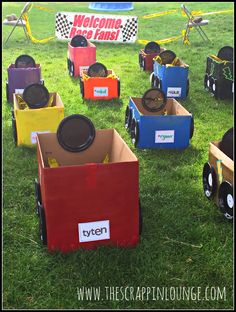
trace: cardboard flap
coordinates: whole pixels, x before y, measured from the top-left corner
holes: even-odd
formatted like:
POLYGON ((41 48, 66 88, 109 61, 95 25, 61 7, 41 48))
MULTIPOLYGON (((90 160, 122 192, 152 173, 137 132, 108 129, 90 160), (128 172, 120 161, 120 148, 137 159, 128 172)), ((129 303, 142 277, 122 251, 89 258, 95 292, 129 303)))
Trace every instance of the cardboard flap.
POLYGON ((222 160, 222 165, 223 165, 229 169, 230 171, 234 172, 234 161, 230 158, 224 153, 219 149, 219 142, 221 141, 212 141, 214 142, 210 142, 209 150, 209 154, 215 155, 214 156, 214 157, 220 160, 222 160))

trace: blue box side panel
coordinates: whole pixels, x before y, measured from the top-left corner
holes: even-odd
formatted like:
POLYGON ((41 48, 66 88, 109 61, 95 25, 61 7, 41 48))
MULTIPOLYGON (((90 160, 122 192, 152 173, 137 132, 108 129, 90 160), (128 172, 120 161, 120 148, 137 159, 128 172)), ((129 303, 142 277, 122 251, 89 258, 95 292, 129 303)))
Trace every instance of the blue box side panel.
POLYGON ((155 60, 154 65, 154 76, 158 77, 161 81, 162 86, 161 87, 164 92, 167 96, 167 97, 178 98, 185 98, 186 96, 187 87, 188 73, 188 68, 175 66, 171 67, 167 67, 163 65, 161 65, 157 62, 155 60), (174 89, 167 89, 170 88, 181 88, 181 93, 177 92, 175 95, 174 89))
POLYGON ((190 134, 190 130, 191 116, 173 116, 141 116, 139 123, 139 139, 137 147, 142 149, 147 148, 182 149, 186 148, 189 144, 190 134), (164 130, 172 131, 174 135, 173 139, 174 143, 166 143, 156 142, 156 136, 164 130))

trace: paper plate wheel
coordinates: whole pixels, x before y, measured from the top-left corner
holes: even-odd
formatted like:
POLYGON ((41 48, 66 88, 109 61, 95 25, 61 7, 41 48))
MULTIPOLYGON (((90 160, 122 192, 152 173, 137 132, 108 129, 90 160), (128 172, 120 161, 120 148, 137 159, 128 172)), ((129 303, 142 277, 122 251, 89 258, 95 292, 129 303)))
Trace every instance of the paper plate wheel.
POLYGON ((36 66, 35 60, 30 56, 28 55, 20 55, 15 61, 15 68, 35 68, 36 66))
POLYGON ((152 88, 148 90, 147 90, 143 96, 142 99, 142 104, 145 109, 150 112, 157 112, 163 110, 166 105, 166 98, 165 93, 160 89, 156 88, 152 88))
POLYGON ((47 236, 46 223, 46 219, 45 212, 43 206, 44 205, 39 204, 38 210, 39 212, 39 226, 40 238, 43 244, 43 245, 47 245, 47 236))
POLYGON ((205 196, 209 199, 213 197, 216 191, 217 187, 217 178, 216 173, 214 169, 210 164, 209 162, 206 162, 203 168, 202 178, 203 180, 203 188, 205 196))
POLYGON ((77 47, 84 47, 88 46, 88 42, 86 38, 83 36, 81 35, 77 35, 73 37, 70 43, 72 45, 70 46, 77 47))
POLYGON ((139 139, 139 126, 137 121, 133 118, 131 122, 130 128, 130 132, 133 145, 136 147, 139 139))
POLYGON ((58 141, 61 146, 66 150, 73 152, 78 152, 82 151, 86 149, 93 143, 95 136, 96 131, 94 126, 91 120, 85 116, 77 114, 74 114, 63 119, 58 127, 57 134, 58 141))
POLYGON ((108 73, 106 66, 101 63, 96 62, 96 63, 93 64, 89 66, 88 71, 88 75, 91 77, 106 77, 108 73))
POLYGON ((23 99, 31 109, 35 109, 44 107, 45 106, 46 106, 49 100, 49 93, 47 89, 44 85, 40 84, 31 84, 26 87, 23 92, 23 99))
POLYGON ((147 54, 156 53, 160 53, 160 45, 157 43, 153 41, 150 41, 149 44, 148 42, 144 48, 144 52, 147 54))
POLYGON ((161 64, 164 65, 168 64, 172 64, 172 63, 176 57, 176 55, 173 51, 169 50, 166 50, 162 51, 159 55, 159 56, 161 59, 161 64))
POLYGON ((218 194, 219 204, 219 208, 220 210, 224 215, 227 219, 233 219, 234 200, 233 195, 233 188, 231 184, 227 181, 223 181, 220 185, 218 194))
POLYGON ((128 106, 126 107, 125 118, 125 127, 127 131, 130 131, 131 122, 132 118, 132 111, 130 107, 128 106))
POLYGON ((219 51, 217 56, 222 60, 224 60, 232 62, 233 60, 233 48, 229 46, 226 46, 222 47, 219 51))

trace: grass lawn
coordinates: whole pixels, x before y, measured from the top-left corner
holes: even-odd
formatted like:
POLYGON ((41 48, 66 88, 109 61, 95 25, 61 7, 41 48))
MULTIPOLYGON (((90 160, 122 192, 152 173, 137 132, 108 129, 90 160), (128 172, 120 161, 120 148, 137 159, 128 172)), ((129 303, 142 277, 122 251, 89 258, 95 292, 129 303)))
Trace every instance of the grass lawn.
MULTIPOLYGON (((121 77, 121 99, 105 103, 82 101, 80 92, 78 79, 70 79, 67 70, 67 42, 54 40, 46 44, 26 43, 22 29, 16 29, 6 47, 2 48, 2 84, 3 174, 3 305, 5 309, 88 309, 103 308, 116 309, 120 308, 145 309, 233 309, 233 223, 227 222, 214 204, 204 196, 202 186, 202 167, 208 159, 208 146, 210 141, 219 140, 222 136, 233 124, 233 105, 231 100, 216 100, 202 87, 207 54, 217 54, 219 49, 226 45, 233 46, 233 13, 205 16, 210 20, 209 25, 204 28, 212 42, 204 43, 195 29, 190 34, 191 45, 185 47, 180 40, 161 45, 165 48, 173 50, 185 63, 189 64, 190 92, 188 98, 181 102, 186 109, 194 114, 195 132, 188 148, 184 151, 172 150, 138 150, 133 147, 130 137, 124 127, 125 110, 131 96, 142 97, 145 91, 150 88, 149 73, 141 71, 138 64, 138 52, 143 46, 137 43, 129 44, 95 43, 97 48, 97 60, 113 70, 121 77), (65 106, 65 116, 75 113, 84 114, 92 120, 96 128, 115 128, 138 157, 140 169, 140 194, 143 216, 143 230, 139 245, 132 249, 121 249, 102 247, 92 251, 79 251, 68 254, 51 253, 41 244, 38 231, 38 219, 35 214, 34 179, 37 175, 36 149, 23 147, 14 147, 11 124, 11 106, 6 102, 5 85, 7 77, 7 67, 21 54, 30 54, 41 66, 45 85, 50 92, 58 91, 65 106), (168 298, 156 300, 112 300, 104 299, 105 287, 164 287, 168 290, 184 286, 201 289, 201 297, 207 300, 172 300, 168 298), (103 296, 103 300, 79 300, 77 290, 82 287, 99 287, 103 296), (224 298, 210 297, 211 287, 225 293, 224 298), (208 286, 208 301, 203 295, 208 286)), ((186 20, 180 13, 167 15, 151 19, 142 19, 143 15, 174 9, 180 9, 180 2, 134 2, 134 10, 117 14, 138 16, 138 39, 157 40, 180 35, 186 20)), ((55 21, 54 14, 32 8, 29 15, 33 36, 40 39, 53 35, 55 21)), ((64 11, 79 12, 91 12, 88 8, 89 2, 47 3, 34 3, 52 9, 56 12, 64 11)), ((196 11, 208 12, 233 9, 233 2, 188 2, 187 6, 196 11)), ((2 6, 2 20, 9 13, 19 14, 24 4, 20 2, 4 2, 2 6)), ((11 28, 3 26, 3 40, 9 33, 11 28)))

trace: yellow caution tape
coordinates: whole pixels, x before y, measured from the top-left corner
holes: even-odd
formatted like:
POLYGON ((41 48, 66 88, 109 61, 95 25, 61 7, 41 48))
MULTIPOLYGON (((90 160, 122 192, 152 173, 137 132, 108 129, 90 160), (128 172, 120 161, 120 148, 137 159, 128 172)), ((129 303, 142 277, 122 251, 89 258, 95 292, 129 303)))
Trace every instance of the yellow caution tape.
POLYGON ((176 9, 175 10, 171 10, 160 12, 147 15, 146 15, 141 18, 145 19, 149 19, 161 16, 170 14, 175 13, 179 10, 176 9))
POLYGON ((46 107, 52 107, 53 102, 54 98, 53 94, 49 99, 48 103, 47 103, 46 107))
POLYGON ((211 58, 220 63, 223 63, 225 66, 228 62, 229 64, 229 61, 220 59, 220 58, 214 55, 210 55, 211 58))
POLYGON ((221 184, 223 179, 222 170, 222 160, 218 160, 216 161, 217 167, 218 176, 219 180, 220 184, 221 184))
POLYGON ((109 163, 109 154, 106 154, 105 159, 104 157, 103 163, 105 164, 109 163))
POLYGON ((39 10, 45 11, 49 13, 55 13, 55 11, 50 9, 49 9, 39 6, 33 4, 33 7, 39 10))
POLYGON ((59 167, 59 165, 56 159, 52 157, 48 157, 48 163, 50 168, 55 168, 59 167))
POLYGON ((51 40, 54 39, 56 38, 54 37, 50 37, 42 39, 37 39, 34 37, 33 37, 31 32, 30 25, 28 17, 28 14, 26 13, 25 12, 22 16, 23 20, 24 19, 26 23, 26 30, 29 37, 32 42, 37 43, 46 43, 51 40))
POLYGON ((220 11, 210 12, 202 13, 201 16, 211 15, 220 14, 225 14, 234 12, 234 10, 223 10, 225 11, 220 11))

